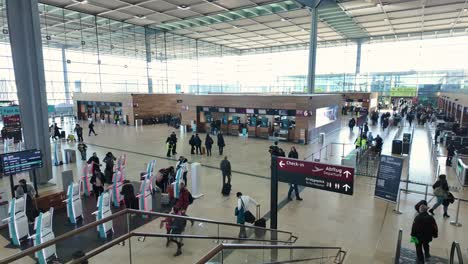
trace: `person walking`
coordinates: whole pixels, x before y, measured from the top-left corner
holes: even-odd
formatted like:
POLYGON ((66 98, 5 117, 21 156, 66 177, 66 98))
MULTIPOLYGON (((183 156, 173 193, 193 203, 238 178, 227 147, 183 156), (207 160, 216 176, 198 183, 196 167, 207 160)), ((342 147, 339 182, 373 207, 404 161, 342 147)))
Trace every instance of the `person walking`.
POLYGON ((448 218, 450 217, 447 213, 448 208, 448 204, 443 202, 448 198, 449 190, 449 189, 445 174, 441 174, 440 176, 439 174, 438 180, 434 183, 433 187, 434 191, 433 192, 437 200, 437 201, 429 211, 433 216, 434 214, 434 210, 438 208, 441 205, 443 205, 443 212, 444 212, 443 216, 444 218, 448 218))
POLYGON ((203 154, 201 150, 202 141, 201 140, 198 134, 199 133, 195 134, 194 142, 196 150, 196 154, 198 155, 199 154, 203 154))
POLYGON ((78 149, 81 155, 81 157, 82 161, 86 161, 87 157, 87 146, 82 140, 78 145, 78 149))
POLYGON ((237 204, 235 211, 235 215, 237 218, 237 224, 242 225, 240 228, 239 234, 239 238, 247 238, 246 230, 244 224, 245 226, 245 222, 252 222, 252 224, 255 220, 255 217, 253 215, 250 210, 252 204, 253 204, 258 207, 258 203, 255 200, 250 197, 246 195, 244 195, 240 192, 236 192, 238 193, 236 195, 238 199, 237 204))
POLYGON ((94 125, 95 126, 93 121, 92 120, 88 126, 89 130, 88 136, 92 136, 91 135, 92 132, 96 137, 98 134, 97 135, 94 129, 94 125))
POLYGON ((170 136, 171 140, 173 144, 172 153, 172 155, 176 155, 177 154, 176 150, 177 146, 177 137, 175 133, 176 132, 172 132, 170 136))
POLYGON ((212 138, 211 138, 209 134, 207 134, 206 137, 205 141, 206 153, 207 151, 207 156, 211 156, 212 154, 212 146, 214 142, 212 138))
MULTIPOLYGON (((289 186, 288 196, 288 200, 290 200, 291 202, 292 198, 291 195, 294 189, 296 200, 300 201, 304 200, 300 197, 299 192, 298 186, 299 185, 290 183, 289 186)), ((293 146, 288 154, 288 158, 294 159, 298 159, 298 153, 295 147, 293 146)))
POLYGON ((413 222, 411 233, 411 241, 415 243, 416 248, 417 260, 416 264, 422 264, 431 257, 430 252, 430 248, 429 244, 433 238, 438 238, 438 228, 435 219, 430 215, 427 212, 428 207, 422 203, 419 208, 419 214, 415 218, 413 222))
POLYGON ((89 158, 87 162, 87 164, 92 164, 92 173, 93 175, 95 171, 99 168, 100 164, 99 158, 97 156, 96 152, 93 152, 93 153, 92 157, 89 158))
MULTIPOLYGON (((170 234, 179 235, 180 235, 185 231, 186 223, 186 219, 180 218, 174 218, 171 220, 170 227, 170 234)), ((175 257, 181 255, 182 253, 181 249, 184 244, 181 242, 184 240, 180 237, 172 237, 166 245, 168 246, 169 242, 173 242, 177 244, 177 250, 175 254, 174 255, 175 257)), ((175 206, 173 210, 174 210, 174 215, 180 216, 184 216, 183 212, 184 211, 176 206, 175 206)))
POLYGON ((183 180, 186 184, 187 182, 188 165, 188 161, 185 157, 181 156, 180 156, 178 161, 176 165, 176 172, 179 168, 180 169, 182 170, 182 174, 183 180))
POLYGON ((174 154, 174 149, 173 151, 175 144, 174 140, 170 135, 166 140, 167 152, 166 156, 168 157, 172 157, 173 152, 174 154))
POLYGON ((99 166, 94 170, 93 175, 90 180, 90 182, 92 185, 94 196, 95 194, 96 200, 104 191, 104 176, 99 167, 99 166))
POLYGON ((192 155, 195 154, 195 135, 192 134, 192 135, 189 141, 189 145, 191 146, 191 153, 192 155))
POLYGON ((356 124, 356 120, 353 118, 349 121, 348 125, 350 129, 350 132, 353 132, 353 129, 356 124))
POLYGON ((446 166, 452 166, 452 161, 453 157, 455 154, 455 148, 452 143, 450 143, 447 148, 447 155, 446 162, 446 166))
POLYGON ((54 123, 53 131, 54 131, 53 137, 51 138, 55 139, 53 140, 60 139, 60 132, 61 128, 59 127, 58 127, 57 123, 54 123))
POLYGON ((219 150, 219 155, 223 155, 223 150, 225 146, 225 142, 222 132, 220 131, 217 136, 217 143, 219 150))
POLYGON ((83 142, 83 128, 78 124, 77 123, 74 129, 74 131, 77 135, 78 142, 83 142))
POLYGON ((223 187, 226 183, 226 178, 228 179, 227 184, 231 185, 231 165, 229 161, 227 156, 226 155, 222 161, 221 161, 220 165, 220 169, 222 173, 223 181, 223 187))

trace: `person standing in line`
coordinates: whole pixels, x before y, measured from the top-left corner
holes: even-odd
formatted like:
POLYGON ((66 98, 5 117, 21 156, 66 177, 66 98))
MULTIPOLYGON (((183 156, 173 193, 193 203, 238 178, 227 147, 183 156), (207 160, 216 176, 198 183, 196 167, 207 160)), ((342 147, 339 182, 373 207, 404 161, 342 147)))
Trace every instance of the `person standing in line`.
POLYGON ((172 154, 172 155, 176 155, 177 154, 176 150, 177 144, 177 137, 175 133, 176 132, 172 132, 170 136, 171 139, 173 143, 172 154))
POLYGON ((35 218, 39 215, 35 201, 37 193, 35 189, 31 184, 27 183, 25 179, 21 179, 20 181, 19 179, 19 185, 15 186, 15 197, 17 198, 24 197, 25 193, 26 195, 26 214, 29 223, 34 223, 35 218))
POLYGON ((125 206, 127 207, 125 208, 138 210, 139 205, 138 204, 138 199, 136 198, 133 185, 131 184, 129 180, 124 180, 120 194, 124 196, 124 202, 125 206))
MULTIPOLYGON (((300 197, 299 193, 298 186, 297 184, 291 184, 290 182, 289 187, 288 196, 288 200, 290 200, 291 202, 292 198, 291 195, 294 189, 296 200, 300 201, 304 200, 300 197)), ((288 158, 297 159, 298 159, 298 153, 294 146, 293 146, 288 154, 288 158)))
POLYGON ((92 157, 89 158, 87 162, 87 164, 92 164, 92 174, 94 174, 94 173, 98 168, 99 170, 100 163, 99 158, 97 156, 96 152, 93 152, 93 153, 92 157))
POLYGON ((105 164, 105 169, 104 173, 105 177, 104 176, 105 181, 103 182, 110 184, 112 183, 112 179, 114 171, 114 162, 116 161, 116 157, 111 153, 113 152, 108 152, 103 160, 103 161, 105 164))
POLYGON ((225 146, 225 142, 222 132, 220 131, 217 136, 217 144, 219 148, 219 155, 223 155, 223 149, 225 146))
POLYGON ((194 141, 196 149, 196 153, 197 155, 200 154, 202 155, 203 154, 201 150, 202 141, 199 136, 198 133, 196 134, 195 135, 194 141))
POLYGON ((74 133, 75 131, 77 135, 78 142, 83 142, 83 128, 78 124, 77 123, 74 129, 74 133))
POLYGON ((226 185, 226 178, 228 179, 227 184, 231 185, 231 165, 229 161, 227 156, 226 155, 222 161, 221 161, 220 165, 220 169, 222 173, 223 181, 223 185, 222 185, 223 187, 225 183, 226 185))
POLYGON ((443 205, 443 209, 444 213, 442 217, 447 218, 451 217, 447 214, 448 209, 448 205, 446 202, 444 205, 444 201, 448 198, 449 190, 449 189, 445 174, 440 174, 442 175, 439 175, 438 179, 433 186, 434 191, 433 192, 437 200, 437 201, 429 211, 433 216, 434 214, 434 210, 440 206, 441 205, 443 205))
POLYGON ((419 208, 419 214, 415 218, 412 226, 411 235, 411 241, 415 243, 416 248, 417 260, 416 264, 422 264, 431 257, 430 252, 430 248, 429 244, 433 238, 438 238, 438 228, 435 219, 430 215, 427 212, 428 207, 422 203, 419 208), (424 253, 422 252, 424 248, 424 253))
POLYGON ((95 126, 93 121, 92 120, 88 126, 89 130, 88 136, 92 136, 91 135, 92 132, 96 137, 98 134, 97 135, 94 129, 94 125, 95 126))
POLYGON ((98 167, 94 170, 93 175, 90 180, 91 185, 92 184, 93 191, 94 195, 95 193, 96 201, 100 195, 104 192, 104 176, 99 167, 98 167))
POLYGON ((246 221, 248 221, 246 218, 247 215, 252 215, 250 209, 252 204, 253 204, 258 207, 258 203, 255 200, 250 197, 246 195, 244 195, 240 192, 237 192, 236 196, 238 197, 237 206, 235 212, 236 217, 237 215, 237 224, 242 225, 240 228, 239 234, 239 238, 247 238, 246 230, 244 225, 246 221))
POLYGON ((191 153, 192 155, 195 154, 195 135, 192 134, 191 139, 190 137, 189 143, 191 147, 191 153))
POLYGON ((209 134, 206 135, 205 143, 207 154, 207 156, 211 156, 212 154, 211 149, 212 151, 212 146, 214 142, 212 138, 211 138, 209 134))

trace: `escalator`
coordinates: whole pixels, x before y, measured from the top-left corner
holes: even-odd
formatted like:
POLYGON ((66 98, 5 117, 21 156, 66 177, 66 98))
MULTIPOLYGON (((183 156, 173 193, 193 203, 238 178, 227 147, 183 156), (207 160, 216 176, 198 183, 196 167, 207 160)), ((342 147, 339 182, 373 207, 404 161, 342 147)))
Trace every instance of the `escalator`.
MULTIPOLYGON (((219 251, 217 255, 222 257, 221 263, 289 263, 293 260, 301 260, 293 263, 341 263, 343 262, 325 262, 325 260, 340 258, 343 254, 340 248, 311 247, 299 247, 294 245, 298 238, 290 232, 250 226, 245 226, 247 238, 238 238, 241 226, 236 224, 192 217, 177 216, 159 213, 125 209, 101 220, 84 225, 72 231, 59 236, 38 246, 28 248, 18 253, 0 260, 0 264, 13 262, 18 263, 29 263, 33 261, 36 253, 56 247, 57 251, 57 258, 53 257, 48 261, 58 263, 82 263, 86 260, 90 263, 110 263, 114 264, 127 263, 153 263, 156 259, 158 263, 193 263, 207 256, 207 251, 215 246, 219 251), (180 235, 168 235, 160 220, 166 218, 176 218, 185 219, 187 223, 185 231, 180 235), (115 229, 104 240, 98 237, 97 228, 104 223, 110 223, 111 220, 115 229), (175 243, 165 244, 168 238, 174 240, 183 239, 182 255, 174 259, 173 255, 176 249, 175 243)), ((216 259, 205 263, 216 263, 216 259)))

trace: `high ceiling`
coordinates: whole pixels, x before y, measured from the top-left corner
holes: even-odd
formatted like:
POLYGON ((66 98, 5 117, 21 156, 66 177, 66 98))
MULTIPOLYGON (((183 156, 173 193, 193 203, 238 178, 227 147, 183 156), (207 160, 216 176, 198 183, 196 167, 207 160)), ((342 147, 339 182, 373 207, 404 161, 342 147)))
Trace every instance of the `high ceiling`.
MULTIPOLYGON (((310 19, 310 10, 293 0, 272 1, 268 0, 76 0, 40 0, 42 3, 138 25, 146 26, 188 37, 239 49, 245 49, 307 43, 309 39, 310 19)), ((319 9, 318 40, 324 42, 360 39, 404 38, 427 35, 467 34, 468 22, 468 0, 341 0, 324 2, 319 9)))

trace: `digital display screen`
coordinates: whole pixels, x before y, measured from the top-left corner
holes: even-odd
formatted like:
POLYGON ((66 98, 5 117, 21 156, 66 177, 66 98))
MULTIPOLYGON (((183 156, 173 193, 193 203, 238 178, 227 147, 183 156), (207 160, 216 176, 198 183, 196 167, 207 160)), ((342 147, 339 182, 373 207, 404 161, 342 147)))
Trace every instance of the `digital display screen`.
POLYGON ((9 174, 14 174, 39 168, 43 167, 42 154, 40 150, 25 150, 27 151, 16 152, 4 154, 0 156, 2 168, 3 173, 8 175, 9 174))
POLYGON ((264 109, 259 109, 258 112, 259 113, 257 114, 266 115, 267 111, 264 109))
POLYGON ((203 107, 203 111, 208 112, 209 112, 209 107, 203 107))
POLYGON ((328 124, 333 122, 337 120, 338 104, 334 106, 321 108, 316 109, 316 117, 315 128, 320 127, 328 124))
POLYGON ((232 113, 236 113, 236 109, 234 108, 229 108, 229 112, 232 113))
POLYGON ((288 115, 288 111, 286 110, 279 110, 279 115, 282 115, 287 116, 288 115))
POLYGON ((255 113, 254 109, 246 109, 246 113, 249 114, 254 114, 255 113))
POLYGON ((218 111, 224 113, 225 112, 225 108, 219 108, 218 111))

